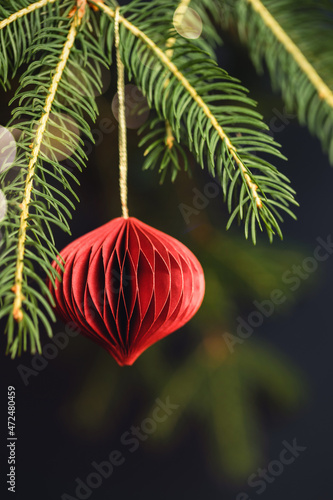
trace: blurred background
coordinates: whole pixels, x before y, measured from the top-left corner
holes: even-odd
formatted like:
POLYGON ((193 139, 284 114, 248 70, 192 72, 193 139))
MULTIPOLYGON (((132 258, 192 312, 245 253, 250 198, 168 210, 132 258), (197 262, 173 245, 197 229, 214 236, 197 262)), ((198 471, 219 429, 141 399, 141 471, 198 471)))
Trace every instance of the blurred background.
MULTIPOLYGON (((16 387, 17 475, 17 498, 49 499, 94 498, 174 499, 199 498, 233 500, 297 498, 307 500, 332 498, 331 479, 333 405, 331 395, 333 338, 331 334, 333 257, 320 261, 313 256, 319 242, 330 240, 333 228, 331 219, 333 172, 319 144, 285 107, 279 95, 273 93, 268 75, 258 76, 235 33, 223 33, 224 45, 218 49, 218 62, 249 89, 276 140, 281 143, 289 162, 274 162, 291 180, 301 207, 296 210, 297 222, 286 219, 283 225, 284 240, 269 244, 264 235, 255 246, 244 238, 243 229, 235 225, 226 233, 228 216, 221 192, 211 177, 190 160, 192 177, 181 171, 173 184, 167 176, 161 186, 157 170, 142 172, 144 148, 139 148, 137 130, 149 116, 141 110, 145 102, 135 85, 127 87, 129 175, 129 208, 130 214, 180 240, 190 248, 202 263, 206 280, 206 295, 201 309, 189 324, 148 349, 132 367, 121 367, 97 345, 67 329, 59 321, 54 327, 54 340, 43 337, 43 356, 33 358, 29 353, 13 361, 3 355, 1 363, 1 415, 3 472, 7 470, 5 437, 7 385, 16 387), (196 204, 197 190, 207 198, 200 209, 196 204), (111 453, 116 463, 109 467, 111 453)), ((89 161, 87 170, 81 174, 78 192, 81 202, 73 216, 72 237, 56 231, 58 248, 119 215, 116 75, 114 66, 110 72, 104 71, 104 93, 96 98, 101 115, 92 127, 96 145, 83 138, 89 161)), ((17 78, 10 93, 1 94, 1 126, 9 120, 8 102, 17 84, 17 78)), ((6 496, 6 479, 2 477, 1 487, 6 496)), ((4 353, 6 340, 2 336, 1 345, 4 353)))

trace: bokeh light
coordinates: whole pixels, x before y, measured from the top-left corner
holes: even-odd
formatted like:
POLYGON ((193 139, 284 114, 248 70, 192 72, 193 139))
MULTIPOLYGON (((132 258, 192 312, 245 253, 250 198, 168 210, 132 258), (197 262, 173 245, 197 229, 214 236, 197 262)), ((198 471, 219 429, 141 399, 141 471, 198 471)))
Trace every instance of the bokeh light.
MULTIPOLYGON (((0 222, 3 221, 6 216, 7 212, 7 200, 2 190, 0 188, 0 222)), ((1 237, 0 240, 1 242, 1 237)))
POLYGON ((189 39, 195 39, 199 38, 202 32, 203 25, 202 20, 200 16, 196 11, 191 8, 187 7, 183 7, 179 6, 175 11, 173 18, 173 23, 176 30, 182 37, 189 39))
POLYGON ((6 128, 0 125, 0 173, 5 171, 10 168, 15 160, 17 148, 15 139, 10 131, 6 128))
MULTIPOLYGON (((132 129, 136 129, 143 125, 148 118, 149 114, 149 109, 147 101, 145 97, 139 89, 138 87, 132 84, 125 85, 125 103, 126 109, 125 111, 127 128, 132 129)), ((116 93, 112 101, 112 110, 113 114, 117 121, 119 121, 118 117, 119 115, 119 104, 118 93, 116 93)))

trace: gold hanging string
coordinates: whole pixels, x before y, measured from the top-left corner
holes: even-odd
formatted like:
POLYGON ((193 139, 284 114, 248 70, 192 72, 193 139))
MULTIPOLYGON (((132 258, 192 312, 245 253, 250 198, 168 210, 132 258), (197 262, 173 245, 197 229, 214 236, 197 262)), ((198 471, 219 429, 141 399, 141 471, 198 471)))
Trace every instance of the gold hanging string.
POLYGON ((129 217, 127 203, 127 173, 128 169, 127 154, 126 116, 125 115, 125 87, 124 66, 120 58, 119 41, 119 6, 115 10, 115 23, 114 27, 115 31, 115 41, 117 65, 117 82, 118 100, 119 106, 118 110, 119 132, 119 177, 120 193, 122 212, 122 217, 126 219, 129 217))

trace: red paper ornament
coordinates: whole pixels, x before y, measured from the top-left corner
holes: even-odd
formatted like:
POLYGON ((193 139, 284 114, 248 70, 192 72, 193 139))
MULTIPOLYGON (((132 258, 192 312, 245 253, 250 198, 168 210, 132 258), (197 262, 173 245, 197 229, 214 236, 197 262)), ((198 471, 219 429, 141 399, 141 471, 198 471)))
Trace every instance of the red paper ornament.
POLYGON ((62 277, 62 281, 56 281, 56 288, 49 282, 49 288, 56 302, 56 312, 65 322, 72 321, 80 327, 82 333, 102 346, 113 356, 120 365, 131 365, 143 351, 156 342, 179 328, 192 318, 199 308, 203 299, 205 285, 202 267, 190 250, 176 239, 147 225, 133 217, 125 218, 119 217, 77 239, 62 250, 61 255, 65 262, 63 273, 56 261, 52 263, 62 277))

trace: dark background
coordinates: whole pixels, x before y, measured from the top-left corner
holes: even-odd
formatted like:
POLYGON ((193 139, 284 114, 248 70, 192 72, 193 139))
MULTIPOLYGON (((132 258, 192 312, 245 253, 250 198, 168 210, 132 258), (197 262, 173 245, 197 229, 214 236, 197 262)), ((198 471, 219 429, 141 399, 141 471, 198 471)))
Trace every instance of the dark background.
MULTIPOLYGON (((209 420, 198 421, 194 412, 181 415, 178 433, 162 441, 146 439, 132 455, 120 443, 121 435, 133 425, 138 425, 146 417, 172 376, 173 369, 178 369, 200 341, 200 326, 193 322, 162 342, 162 347, 152 346, 149 351, 161 349, 170 369, 160 374, 157 362, 155 375, 157 382, 153 387, 137 375, 144 365, 155 359, 153 354, 144 353, 138 362, 139 368, 121 368, 96 345, 81 337, 71 338, 68 347, 35 376, 30 377, 26 387, 18 371, 19 364, 31 367, 31 357, 28 353, 13 361, 3 355, 1 365, 1 435, 5 438, 7 385, 16 387, 17 470, 16 499, 27 498, 57 500, 66 492, 75 498, 75 478, 84 480, 93 470, 91 463, 105 461, 112 450, 121 449, 126 461, 88 497, 96 500, 109 498, 160 499, 206 498, 232 500, 246 498, 238 495, 244 491, 253 499, 260 498, 275 500, 300 498, 310 500, 332 498, 332 432, 333 408, 331 394, 332 373, 331 362, 333 343, 331 332, 333 260, 331 256, 327 261, 320 263, 317 272, 295 292, 294 303, 283 315, 275 314, 259 328, 248 342, 262 341, 278 349, 302 375, 306 396, 296 411, 284 413, 263 396, 252 396, 258 408, 256 416, 260 426, 261 458, 252 472, 278 458, 285 440, 291 443, 294 439, 307 449, 259 495, 246 484, 249 474, 236 480, 228 475, 218 460, 207 436, 211 424, 209 420), (103 407, 109 385, 111 394, 109 403, 103 407), (96 428, 96 420, 104 424, 96 428)), ((287 249, 296 248, 304 257, 312 255, 318 237, 327 238, 332 232, 332 199, 333 172, 319 142, 293 118, 281 131, 275 133, 275 139, 282 144, 288 163, 279 165, 292 181, 300 206, 297 210, 298 222, 286 219, 283 225, 284 241, 272 245, 282 253, 287 249)), ((180 175, 179 188, 168 181, 160 187, 156 172, 141 172, 142 151, 137 148, 136 131, 129 131, 129 206, 131 214, 179 239, 190 246, 192 237, 179 212, 178 203, 189 203, 192 186, 200 186, 209 178, 199 170, 189 182, 185 175, 180 175)), ((115 130, 90 154, 88 168, 80 177, 79 195, 81 202, 74 214, 72 226, 73 239, 120 215, 117 182, 117 134, 115 130)), ((268 124, 278 111, 283 114, 284 104, 278 95, 273 94, 268 76, 258 77, 245 51, 235 39, 225 35, 225 46, 219 50, 219 63, 247 86, 252 96, 260 102, 259 108, 268 124)), ((207 209, 207 219, 198 221, 197 233, 212 225, 225 234, 226 211, 221 199, 215 199, 207 209)), ((110 104, 115 91, 115 72, 113 67, 110 88, 98 100, 102 116, 113 119, 110 104)), ((7 472, 5 444, 3 439, 1 456, 5 463, 2 469, 1 498, 11 498, 5 487, 4 477, 7 472)), ((2 126, 6 124, 8 96, 1 93, 2 126)), ((56 232, 58 249, 70 242, 71 237, 56 232)), ((230 230, 233 237, 242 235, 242 227, 230 230)), ((53 332, 63 331, 64 326, 58 322, 53 332)), ((254 295, 242 311, 250 311, 254 295)), ((49 342, 45 335, 43 346, 49 342)), ((99 129, 99 118, 94 128, 99 129)))

